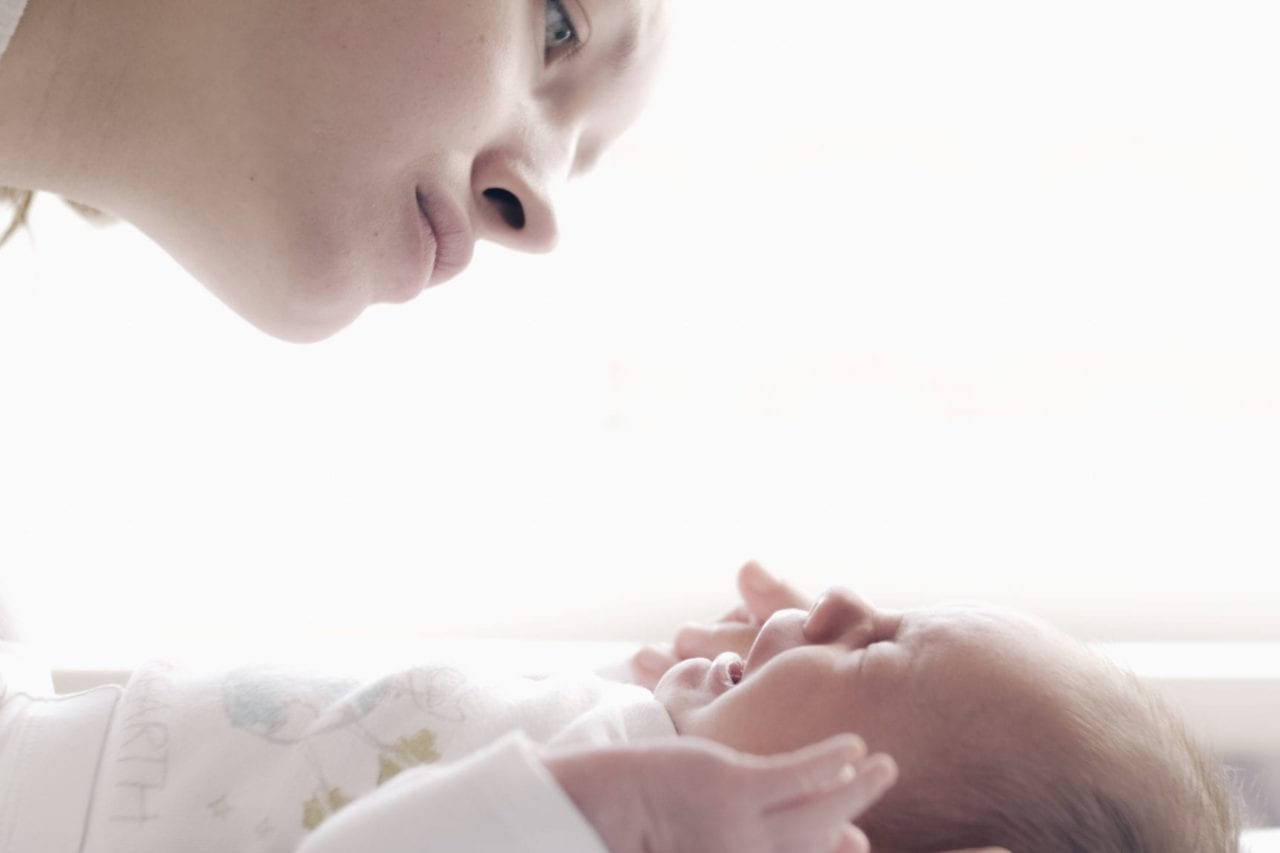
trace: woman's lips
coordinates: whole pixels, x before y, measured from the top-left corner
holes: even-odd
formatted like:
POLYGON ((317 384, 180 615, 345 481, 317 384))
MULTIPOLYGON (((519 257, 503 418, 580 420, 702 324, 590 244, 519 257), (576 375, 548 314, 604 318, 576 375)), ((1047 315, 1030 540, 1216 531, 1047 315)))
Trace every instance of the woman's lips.
POLYGON ((469 264, 473 256, 475 239, 471 232, 468 221, 446 196, 439 194, 426 194, 419 187, 415 193, 418 208, 431 238, 430 258, 427 264, 429 279, 426 286, 438 285, 462 272, 469 264))

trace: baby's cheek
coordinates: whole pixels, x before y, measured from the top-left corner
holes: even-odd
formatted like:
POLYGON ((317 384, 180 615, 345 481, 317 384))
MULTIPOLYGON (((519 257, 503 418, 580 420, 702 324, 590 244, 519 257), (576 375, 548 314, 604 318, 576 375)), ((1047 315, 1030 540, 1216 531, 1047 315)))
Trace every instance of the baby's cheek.
POLYGON ((709 667, 710 662, 702 658, 691 658, 679 662, 673 666, 663 675, 655 689, 655 697, 662 701, 664 695, 673 695, 680 691, 696 689, 704 679, 706 672, 709 667))
POLYGON ((696 692, 686 689, 671 690, 661 701, 670 717, 677 733, 696 736, 709 736, 703 730, 704 726, 699 725, 700 718, 705 710, 706 704, 696 692))
POLYGON ((702 659, 690 659, 681 662, 667 671, 654 689, 654 697, 666 708, 678 731, 683 733, 690 726, 689 719, 693 712, 705 706, 714 698, 704 688, 705 677, 709 662, 702 659))
MULTIPOLYGON (((708 703, 696 706, 688 706, 682 709, 682 719, 677 722, 677 729, 682 734, 708 738, 744 752, 763 755, 786 751, 791 747, 784 745, 792 740, 785 730, 793 722, 774 714, 770 705, 757 702, 750 692, 739 687, 731 690, 708 703)), ((799 741, 798 746, 806 745, 809 741, 799 741)))
POLYGON ((725 709, 724 723, 733 729, 743 749, 763 754, 773 754, 799 749, 837 734, 849 732, 861 734, 853 729, 841 703, 822 691, 801 692, 786 685, 775 685, 781 689, 770 690, 767 695, 749 696, 744 693, 735 707, 725 709))

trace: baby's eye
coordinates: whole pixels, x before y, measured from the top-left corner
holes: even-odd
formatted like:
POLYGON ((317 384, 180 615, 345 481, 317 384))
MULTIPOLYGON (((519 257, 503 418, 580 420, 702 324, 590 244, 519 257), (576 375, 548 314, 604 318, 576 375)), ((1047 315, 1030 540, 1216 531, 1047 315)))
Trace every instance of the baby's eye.
POLYGON ((561 0, 547 0, 546 13, 546 50, 548 54, 560 48, 567 46, 576 46, 580 38, 561 0))

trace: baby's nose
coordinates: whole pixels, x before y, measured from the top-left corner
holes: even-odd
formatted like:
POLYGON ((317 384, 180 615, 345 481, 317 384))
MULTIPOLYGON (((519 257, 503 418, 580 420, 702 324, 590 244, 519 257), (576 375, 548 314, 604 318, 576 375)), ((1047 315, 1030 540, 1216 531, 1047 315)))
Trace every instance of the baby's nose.
POLYGON ((827 590, 818 600, 808 614, 803 626, 805 640, 812 643, 828 643, 848 634, 852 642, 863 645, 873 640, 876 611, 871 604, 849 590, 837 587, 827 590))
POLYGON ((805 612, 797 609, 786 609, 777 611, 768 618, 760 630, 747 656, 743 671, 744 676, 758 669, 769 660, 786 650, 806 645, 803 629, 805 618, 805 612))

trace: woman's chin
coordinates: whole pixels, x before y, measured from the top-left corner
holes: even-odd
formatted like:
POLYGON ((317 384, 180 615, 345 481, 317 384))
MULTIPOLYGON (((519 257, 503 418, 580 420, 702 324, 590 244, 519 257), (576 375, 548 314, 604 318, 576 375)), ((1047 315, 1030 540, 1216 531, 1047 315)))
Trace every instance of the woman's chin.
POLYGON ((351 298, 350 293, 343 298, 334 298, 340 291, 331 289, 319 292, 313 287, 293 287, 285 286, 275 291, 274 295, 261 289, 250 290, 209 287, 210 291, 234 313, 260 331, 281 341, 300 344, 319 342, 333 336, 355 322, 368 304, 367 300, 351 298))

